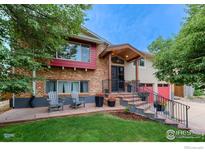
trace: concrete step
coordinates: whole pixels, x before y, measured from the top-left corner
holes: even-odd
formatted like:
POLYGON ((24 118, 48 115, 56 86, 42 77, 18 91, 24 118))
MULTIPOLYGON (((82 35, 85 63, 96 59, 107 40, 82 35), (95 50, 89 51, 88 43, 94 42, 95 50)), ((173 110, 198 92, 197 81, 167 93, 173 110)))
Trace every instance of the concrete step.
POLYGON ((132 94, 128 95, 118 95, 117 97, 126 99, 133 98, 140 98, 136 95, 130 95, 132 94))
POLYGON ((123 101, 131 102, 136 101, 141 101, 141 98, 137 97, 132 97, 128 98, 122 98, 123 101))
POLYGON ((165 123, 166 118, 162 118, 156 117, 153 119, 162 123, 165 123))
POLYGON ((180 125, 176 122, 172 120, 168 119, 166 119, 164 123, 171 126, 178 128, 178 125, 180 125))
POLYGON ((137 101, 135 105, 136 105, 136 108, 142 106, 145 110, 144 106, 145 108, 145 105, 149 104, 145 101, 137 101))
POLYGON ((154 119, 155 117, 155 113, 149 110, 145 111, 144 110, 144 115, 151 119, 154 119))

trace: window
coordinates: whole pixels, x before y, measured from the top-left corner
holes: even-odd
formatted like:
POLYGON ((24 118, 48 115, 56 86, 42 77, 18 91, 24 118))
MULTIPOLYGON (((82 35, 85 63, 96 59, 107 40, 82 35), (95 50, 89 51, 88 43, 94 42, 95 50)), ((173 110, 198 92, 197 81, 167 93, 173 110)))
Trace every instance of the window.
POLYGON ((152 87, 152 84, 146 84, 146 87, 152 87))
POLYGON ((90 60, 90 51, 89 46, 82 45, 81 47, 82 51, 82 55, 80 56, 82 56, 81 61, 85 62, 89 62, 90 60))
POLYGON ((46 93, 50 92, 51 91, 57 91, 59 93, 70 93, 75 92, 80 93, 84 93, 88 92, 89 87, 88 86, 88 81, 74 81, 58 80, 60 81, 52 80, 47 80, 46 83, 46 93))
POLYGON ((158 87, 168 87, 168 84, 158 84, 158 87))
POLYGON ((140 86, 141 87, 145 87, 145 84, 144 83, 140 83, 139 87, 140 86))
POLYGON ((120 64, 124 64, 124 60, 116 56, 113 56, 111 59, 112 63, 120 64))
POLYGON ((139 61, 139 66, 145 67, 143 66, 145 66, 145 62, 144 58, 141 58, 139 61))
POLYGON ((56 91, 57 90, 56 86, 57 88, 57 81, 53 80, 47 80, 46 83, 46 93, 53 91, 56 91))
POLYGON ((77 81, 75 81, 71 83, 71 92, 79 92, 79 82, 77 81))
POLYGON ((84 93, 82 92, 88 92, 88 81, 81 81, 80 84, 80 92, 84 93))
POLYGON ((66 81, 58 81, 58 93, 70 93, 70 82, 66 81))
POLYGON ((61 52, 57 54, 57 57, 60 58, 72 60, 77 61, 89 62, 90 60, 90 47, 87 45, 83 45, 75 43, 71 43, 64 48, 64 52, 61 52))

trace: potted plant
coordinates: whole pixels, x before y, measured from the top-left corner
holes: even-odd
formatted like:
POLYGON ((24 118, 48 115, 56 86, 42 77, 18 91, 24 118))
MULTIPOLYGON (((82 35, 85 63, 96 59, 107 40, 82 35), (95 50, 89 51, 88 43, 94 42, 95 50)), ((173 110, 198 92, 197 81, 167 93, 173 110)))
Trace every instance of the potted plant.
POLYGON ((147 101, 149 96, 149 93, 147 92, 142 92, 138 93, 138 94, 142 101, 147 101))
POLYGON ((110 107, 114 107, 115 106, 116 98, 112 96, 109 96, 108 99, 108 106, 110 107))
POLYGON ((154 106, 155 107, 157 111, 165 111, 166 106, 166 102, 163 102, 155 101, 154 106))
POLYGON ((95 101, 96 107, 102 107, 103 106, 104 98, 104 94, 102 93, 97 93, 95 97, 95 101))
POLYGON ((128 107, 127 106, 124 110, 125 115, 126 114, 129 114, 130 112, 128 107))

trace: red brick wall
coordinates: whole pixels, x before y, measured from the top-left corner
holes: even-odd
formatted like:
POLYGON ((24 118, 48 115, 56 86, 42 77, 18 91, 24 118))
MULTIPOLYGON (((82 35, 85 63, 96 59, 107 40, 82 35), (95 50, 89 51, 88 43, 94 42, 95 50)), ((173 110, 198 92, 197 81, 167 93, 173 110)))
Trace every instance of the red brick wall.
MULTIPOLYGON (((102 92, 102 80, 104 80, 108 78, 108 59, 103 59, 99 58, 99 54, 103 51, 106 46, 103 44, 96 46, 95 55, 96 53, 96 69, 92 70, 90 69, 86 69, 88 70, 78 68, 75 70, 72 68, 66 68, 66 66, 63 70, 62 67, 52 67, 49 69, 37 72, 36 73, 37 77, 41 77, 45 79, 44 80, 36 82, 36 96, 38 97, 42 97, 46 95, 45 92, 45 81, 46 79, 61 80, 88 80, 89 82, 89 93, 82 95, 94 95, 99 92, 102 92)), ((29 95, 27 94, 22 94, 21 97, 26 97, 29 95)), ((94 51, 95 50, 91 51, 94 52, 94 51)))

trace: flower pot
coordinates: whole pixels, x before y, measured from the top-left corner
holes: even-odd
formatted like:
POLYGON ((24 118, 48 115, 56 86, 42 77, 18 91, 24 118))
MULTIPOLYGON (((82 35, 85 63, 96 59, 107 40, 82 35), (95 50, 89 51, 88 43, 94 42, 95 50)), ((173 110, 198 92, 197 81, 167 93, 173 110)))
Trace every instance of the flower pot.
POLYGON ((96 107, 102 107, 103 106, 104 98, 103 96, 95 96, 95 101, 96 107))
POLYGON ((115 100, 108 100, 108 106, 110 107, 114 107, 115 105, 115 100))
POLYGON ((159 111, 164 111, 165 109, 165 107, 163 105, 157 104, 156 108, 158 112, 159 111))

